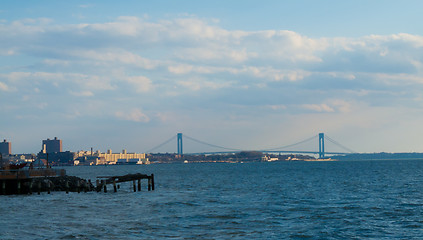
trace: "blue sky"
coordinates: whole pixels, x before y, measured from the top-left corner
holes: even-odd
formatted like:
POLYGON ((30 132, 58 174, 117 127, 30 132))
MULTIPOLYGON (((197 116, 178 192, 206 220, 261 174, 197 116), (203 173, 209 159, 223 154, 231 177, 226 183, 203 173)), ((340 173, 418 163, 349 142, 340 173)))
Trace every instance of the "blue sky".
MULTIPOLYGON (((0 9, 0 137, 12 141, 12 151, 16 153, 38 152, 41 147, 41 140, 57 136, 63 140, 65 150, 110 149, 144 152, 179 132, 210 143, 244 149, 261 149, 286 145, 324 132, 332 138, 359 152, 423 152, 423 129, 419 120, 423 118, 423 49, 421 1, 386 1, 123 1, 28 1, 24 2, 2 1, 0 9)), ((186 145, 187 151, 201 151, 200 147, 186 145)))

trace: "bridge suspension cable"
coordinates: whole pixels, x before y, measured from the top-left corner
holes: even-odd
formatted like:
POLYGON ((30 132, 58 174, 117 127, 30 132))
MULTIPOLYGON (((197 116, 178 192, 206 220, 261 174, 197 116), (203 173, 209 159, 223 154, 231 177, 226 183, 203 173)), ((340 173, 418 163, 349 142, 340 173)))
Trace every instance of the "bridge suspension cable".
POLYGON ((162 143, 151 149, 147 151, 146 152, 146 153, 150 153, 155 150, 163 146, 172 141, 176 139, 176 136, 172 136, 171 138, 162 143))
POLYGON ((198 143, 212 147, 228 150, 235 151, 242 151, 242 149, 230 148, 220 146, 204 142, 193 138, 186 135, 184 135, 184 137, 198 143))
POLYGON ((280 147, 268 149, 259 150, 262 151, 273 151, 285 149, 291 147, 302 144, 306 142, 310 141, 318 137, 318 135, 316 135, 311 137, 296 143, 280 147))
MULTIPOLYGON (((264 152, 269 151, 276 151, 285 149, 299 145, 313 140, 319 137, 319 135, 315 135, 311 137, 293 144, 291 144, 275 148, 271 148, 267 149, 257 150, 258 151, 264 152)), ((207 146, 230 151, 245 151, 245 149, 230 148, 217 145, 205 142, 191 137, 186 135, 183 137, 190 140, 207 146)), ((326 135, 323 138, 335 145, 348 152, 352 153, 356 153, 356 151, 344 146, 326 135)), ((155 150, 167 144, 172 141, 173 141, 178 137, 176 136, 172 136, 171 138, 149 150, 145 152, 147 153, 151 153, 155 150)))
POLYGON ((357 153, 357 152, 344 146, 331 138, 326 135, 325 134, 325 139, 336 145, 341 148, 351 153, 357 153))

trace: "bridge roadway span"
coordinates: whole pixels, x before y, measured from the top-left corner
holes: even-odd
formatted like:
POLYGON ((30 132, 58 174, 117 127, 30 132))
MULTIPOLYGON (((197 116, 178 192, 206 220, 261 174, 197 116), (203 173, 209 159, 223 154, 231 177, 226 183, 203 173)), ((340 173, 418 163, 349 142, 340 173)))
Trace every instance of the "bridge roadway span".
MULTIPOLYGON (((270 153, 292 153, 311 154, 320 154, 320 152, 316 151, 285 151, 277 150, 279 151, 274 150, 270 151, 269 150, 265 150, 259 151, 261 150, 256 150, 257 152, 270 153)), ((223 152, 209 152, 191 153, 183 153, 186 155, 201 155, 218 154, 222 154, 239 153, 244 151, 222 151, 223 152)), ((340 152, 325 152, 325 154, 334 155, 339 155, 348 154, 350 153, 340 152)), ((245 151, 249 151, 250 150, 245 150, 245 151)))

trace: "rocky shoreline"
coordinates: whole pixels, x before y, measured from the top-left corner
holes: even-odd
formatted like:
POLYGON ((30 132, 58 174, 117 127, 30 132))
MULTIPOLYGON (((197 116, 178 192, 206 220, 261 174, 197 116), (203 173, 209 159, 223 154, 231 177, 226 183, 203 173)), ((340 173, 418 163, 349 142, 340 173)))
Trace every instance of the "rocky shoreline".
POLYGON ((94 186, 90 180, 86 180, 75 176, 69 176, 65 176, 51 177, 39 178, 35 178, 30 182, 27 183, 29 188, 29 192, 43 192, 56 191, 77 192, 83 192, 94 191, 96 190, 94 186))

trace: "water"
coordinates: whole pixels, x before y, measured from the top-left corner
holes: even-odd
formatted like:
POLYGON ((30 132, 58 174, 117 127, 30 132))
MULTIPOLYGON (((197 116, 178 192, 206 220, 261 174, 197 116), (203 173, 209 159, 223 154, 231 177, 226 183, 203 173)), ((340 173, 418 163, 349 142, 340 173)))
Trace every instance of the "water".
POLYGON ((155 175, 156 191, 145 191, 147 182, 143 182, 143 191, 134 193, 130 183, 123 183, 117 193, 110 192, 106 193, 73 193, 55 192, 48 194, 21 196, 0 196, 0 239, 223 239, 423 239, 423 161, 354 161, 348 162, 293 162, 226 164, 162 164, 126 166, 66 167, 68 174, 94 180, 97 175, 120 175, 138 172, 155 175))

